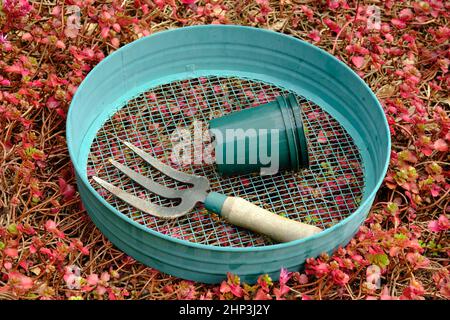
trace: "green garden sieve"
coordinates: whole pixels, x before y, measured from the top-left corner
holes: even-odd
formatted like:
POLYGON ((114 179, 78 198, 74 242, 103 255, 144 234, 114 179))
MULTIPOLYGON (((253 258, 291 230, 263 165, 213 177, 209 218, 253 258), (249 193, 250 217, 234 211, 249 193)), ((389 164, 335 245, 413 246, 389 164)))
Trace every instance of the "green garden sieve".
POLYGON ((182 278, 215 284, 225 279, 228 272, 239 275, 243 281, 253 283, 259 275, 266 273, 276 280, 282 267, 295 272, 301 268, 306 258, 333 251, 350 240, 366 217, 387 169, 390 151, 390 140, 387 122, 380 104, 370 89, 350 68, 327 53, 314 46, 293 37, 267 30, 238 26, 196 26, 162 32, 143 38, 123 47, 106 58, 93 69, 80 86, 72 101, 67 120, 67 143, 76 174, 78 187, 83 202, 94 223, 117 247, 144 264, 182 278), (173 160, 174 134, 181 127, 190 132, 198 122, 207 123, 222 116, 275 101, 278 97, 293 95, 301 108, 303 125, 309 152, 309 167, 301 171, 281 171, 273 175, 246 174, 221 176, 214 163, 207 162, 188 164, 179 163, 173 160), (154 157, 180 171, 205 177, 210 181, 210 191, 246 199, 263 208, 288 218, 320 227, 324 230, 307 238, 279 244, 249 230, 234 226, 199 205, 188 215, 171 220, 162 219, 134 208, 105 190, 92 179, 96 176, 138 197, 162 206, 178 206, 177 200, 164 198, 153 194, 120 172, 108 160, 113 159, 165 186, 176 189, 184 189, 188 186, 165 175, 145 164, 140 157, 123 146, 122 141, 127 141, 154 157))

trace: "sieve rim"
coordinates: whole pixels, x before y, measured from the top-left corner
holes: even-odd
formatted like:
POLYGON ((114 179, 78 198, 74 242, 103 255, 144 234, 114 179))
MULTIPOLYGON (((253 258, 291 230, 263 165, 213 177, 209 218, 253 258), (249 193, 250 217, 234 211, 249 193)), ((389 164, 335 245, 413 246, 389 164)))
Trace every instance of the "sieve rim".
POLYGON ((98 201, 126 223, 128 223, 142 231, 163 239, 182 245, 198 249, 225 252, 244 252, 269 251, 289 248, 324 237, 342 227, 349 222, 357 218, 366 207, 370 208, 373 200, 385 177, 389 164, 391 145, 391 138, 388 123, 383 109, 375 94, 365 82, 347 65, 326 51, 313 45, 292 36, 265 29, 245 26, 231 25, 202 25, 200 26, 192 26, 162 31, 148 36, 150 38, 164 37, 166 33, 177 32, 187 32, 194 29, 200 29, 220 31, 225 29, 250 30, 271 35, 275 34, 279 37, 286 38, 290 41, 298 42, 321 55, 326 56, 332 63, 336 64, 350 72, 369 94, 378 110, 382 115, 383 127, 387 141, 385 152, 386 156, 383 167, 371 191, 361 202, 358 208, 347 217, 341 220, 336 224, 318 233, 306 238, 284 243, 273 244, 265 246, 251 247, 224 247, 202 244, 176 238, 163 234, 138 223, 120 212, 99 195, 88 180, 86 169, 79 165, 79 155, 75 154, 72 136, 72 120, 75 107, 78 98, 83 95, 83 90, 87 85, 87 80, 92 77, 97 66, 106 65, 114 56, 122 54, 124 48, 129 48, 138 44, 144 41, 148 41, 147 37, 141 38, 122 47, 109 55, 93 68, 81 83, 72 99, 67 115, 66 128, 66 132, 68 151, 76 173, 78 183, 83 183, 87 189, 98 201))

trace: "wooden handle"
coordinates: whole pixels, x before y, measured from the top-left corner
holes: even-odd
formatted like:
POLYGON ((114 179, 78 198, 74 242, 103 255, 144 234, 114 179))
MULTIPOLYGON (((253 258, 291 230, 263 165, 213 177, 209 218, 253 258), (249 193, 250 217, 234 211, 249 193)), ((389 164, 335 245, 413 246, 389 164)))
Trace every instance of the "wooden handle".
POLYGON ((272 239, 279 242, 287 242, 307 237, 323 230, 317 227, 280 216, 257 206, 244 199, 237 197, 227 197, 222 207, 220 214, 232 224, 269 236, 272 239))

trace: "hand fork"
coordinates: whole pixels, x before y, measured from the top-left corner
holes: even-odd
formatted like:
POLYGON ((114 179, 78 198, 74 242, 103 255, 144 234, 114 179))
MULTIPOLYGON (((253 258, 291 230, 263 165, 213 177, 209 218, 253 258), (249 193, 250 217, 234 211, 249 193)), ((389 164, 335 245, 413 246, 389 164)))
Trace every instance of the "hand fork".
POLYGON ((104 188, 122 200, 134 207, 146 213, 165 219, 176 218, 187 214, 198 202, 202 202, 207 210, 218 214, 230 223, 268 236, 272 239, 279 242, 286 242, 307 237, 321 231, 318 227, 306 224, 280 216, 257 206, 242 198, 236 197, 229 197, 216 192, 207 192, 210 188, 209 180, 205 177, 180 172, 165 164, 128 142, 122 140, 124 144, 149 164, 164 174, 175 180, 192 185, 192 188, 178 190, 164 186, 138 173, 126 166, 112 159, 109 160, 117 169, 136 182, 153 193, 168 199, 178 199, 182 201, 175 207, 164 207, 139 198, 95 176, 92 178, 104 188))

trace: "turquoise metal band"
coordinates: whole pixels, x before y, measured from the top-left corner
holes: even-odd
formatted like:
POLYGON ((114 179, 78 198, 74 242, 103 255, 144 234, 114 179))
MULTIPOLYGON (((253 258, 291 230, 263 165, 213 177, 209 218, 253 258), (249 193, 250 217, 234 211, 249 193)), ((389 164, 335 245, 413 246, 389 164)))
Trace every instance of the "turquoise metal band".
POLYGON ((224 203, 227 198, 228 197, 220 193, 214 192, 210 192, 204 202, 205 208, 209 211, 213 212, 220 215, 222 208, 224 203))

